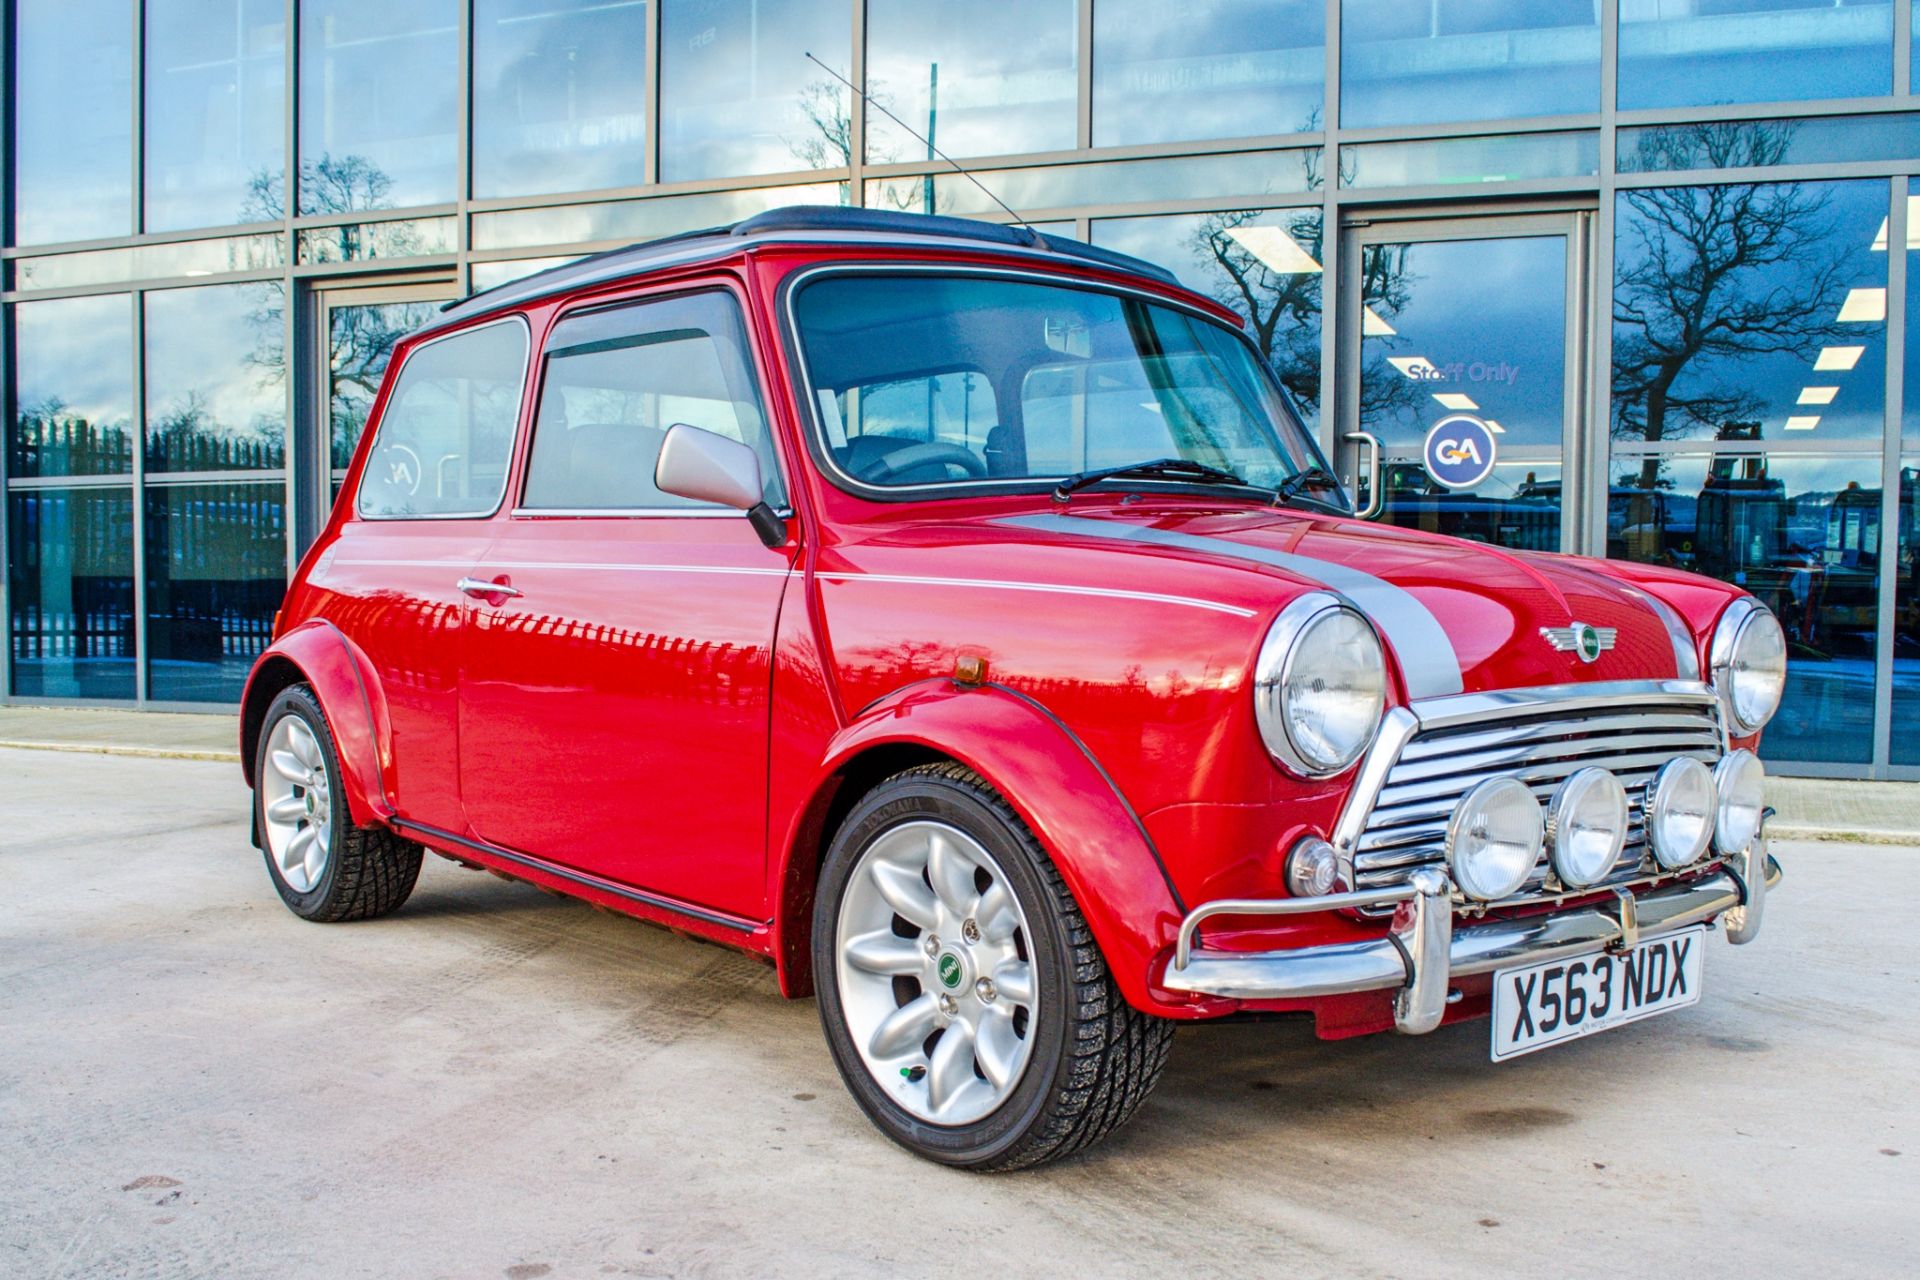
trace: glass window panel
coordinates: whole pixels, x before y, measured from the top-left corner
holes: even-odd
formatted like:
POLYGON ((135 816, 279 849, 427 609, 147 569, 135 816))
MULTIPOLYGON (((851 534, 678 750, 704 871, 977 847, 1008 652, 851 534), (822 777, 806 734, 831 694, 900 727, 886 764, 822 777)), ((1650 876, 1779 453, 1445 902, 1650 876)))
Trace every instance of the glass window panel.
POLYGON ((1618 105, 1622 110, 1760 101, 1782 101, 1881 95, 1891 91, 1892 5, 1886 0, 1626 0, 1620 2, 1618 105))
POLYGON ((282 0, 148 0, 145 9, 145 230, 161 231, 280 219, 285 211, 285 6, 282 0))
POLYGON ((517 426, 527 355, 526 324, 508 320, 464 331, 424 345, 407 360, 385 410, 360 482, 358 509, 363 518, 407 518, 487 515, 498 507, 517 426))
POLYGON ((148 473, 274 469, 284 467, 286 426, 285 289, 277 282, 153 291, 145 295, 146 458, 148 473))
POLYGON ((846 0, 677 0, 661 10, 661 165, 663 182, 848 166, 850 162, 850 90, 802 54, 811 53, 843 76, 849 74, 851 24, 846 0))
POLYGON ((699 508, 713 505, 661 491, 654 484, 655 467, 668 429, 684 423, 751 446, 759 456, 767 502, 784 505, 779 470, 761 403, 751 353, 737 303, 730 294, 708 291, 655 302, 588 313, 561 322, 547 338, 543 385, 522 506, 543 509, 699 508))
POLYGON ((14 307, 14 418, 9 430, 7 472, 12 477, 126 474, 132 470, 133 424, 132 372, 133 308, 128 294, 22 303, 14 307))
MULTIPOLYGON (((1891 761, 1897 764, 1920 764, 1920 735, 1910 730, 1920 719, 1920 521, 1916 521, 1916 503, 1920 498, 1920 457, 1908 456, 1901 460, 1899 476, 1897 558, 1895 569, 1895 596, 1891 718, 1896 728, 1891 741, 1891 761)), ((1863 539, 1878 530, 1863 530, 1863 539)))
POLYGON ((332 470, 339 473, 349 466, 398 341, 438 316, 442 304, 433 300, 386 303, 337 305, 328 307, 330 455, 332 470))
MULTIPOLYGON (((948 156, 974 156, 1071 149, 1076 144, 1077 52, 1076 0, 867 0, 867 91, 948 156)), ((866 162, 876 164, 929 160, 927 146, 875 109, 866 114, 866 162)))
MULTIPOLYGON (((1211 199, 1257 199, 1317 190, 1321 185, 1321 147, 1290 150, 973 171, 980 183, 1016 211, 1151 203, 1188 197, 1202 191, 1211 199)), ((951 172, 868 180, 867 207, 955 215, 1000 214, 1000 207, 970 178, 951 172)))
MULTIPOLYGON (((1920 249, 1920 180, 1909 179, 1907 184, 1906 229, 1907 272, 1905 294, 1905 336, 1902 435, 1909 448, 1920 442, 1920 255, 1914 252, 1920 249)), ((1823 372, 1850 373, 1852 364, 1865 354, 1853 350, 1851 345, 1837 345, 1831 349, 1824 349, 1816 359, 1823 372)), ((1884 229, 1875 244, 1876 249, 1884 251, 1888 237, 1884 229)))
POLYGON ((644 240, 737 221, 770 209, 788 205, 838 205, 846 202, 845 183, 824 183, 587 204, 556 206, 473 216, 473 247, 480 250, 544 245, 565 245, 613 240, 644 240))
POLYGON ((472 293, 483 292, 545 270, 565 265, 577 260, 576 256, 553 256, 472 263, 469 274, 472 293))
POLYGON ((1317 209, 1282 209, 1098 220, 1091 223, 1091 242, 1153 262, 1172 270, 1182 283, 1239 313, 1249 321, 1248 331, 1281 378, 1309 426, 1317 422, 1320 393, 1320 349, 1323 300, 1321 212, 1317 209))
POLYGON ((1566 132, 1348 145, 1340 147, 1342 186, 1354 188, 1471 184, 1545 178, 1593 176, 1599 171, 1598 134, 1591 132, 1566 132))
POLYGON ((1765 759, 1859 762, 1870 760, 1877 615, 1879 454, 1844 456, 1739 454, 1715 456, 1667 453, 1639 457, 1615 455, 1608 509, 1608 555, 1703 573, 1743 587, 1777 613, 1789 639, 1788 681, 1782 707, 1765 731, 1761 753, 1765 759))
POLYGON ((1325 0, 1193 0, 1171 5, 1162 0, 1103 0, 1094 6, 1093 142, 1097 147, 1316 131, 1324 126, 1325 0))
POLYGON ((7 494, 9 610, 12 694, 21 697, 131 699, 136 696, 132 495, 128 487, 22 489, 7 494))
POLYGON ((15 260, 16 286, 21 289, 60 288, 104 283, 278 269, 285 264, 285 237, 272 233, 209 240, 143 245, 120 249, 98 250, 15 260))
POLYGON ((1341 125, 1348 128, 1587 113, 1599 110, 1600 5, 1592 0, 1468 0, 1457 2, 1410 3, 1406 0, 1342 0, 1341 125))
POLYGON ((453 216, 376 222, 342 224, 300 231, 298 238, 298 260, 302 263, 324 263, 412 257, 451 253, 455 250, 456 222, 453 216))
POLYGON ((646 123, 645 76, 647 9, 646 0, 478 0, 474 14, 473 159, 475 196, 492 197, 634 185, 643 182, 646 123))
POLYGON ((1920 153, 1920 113, 1876 116, 1819 117, 1619 129, 1617 155, 1620 172, 1674 171, 1790 164, 1902 160, 1920 153))
POLYGON ((272 621, 286 588, 286 488, 277 483, 148 485, 145 500, 145 562, 149 696, 156 701, 238 703, 253 662, 269 643, 272 621))
POLYGON ((1878 439, 1884 431, 1884 350, 1886 295, 1884 232, 1890 197, 1885 179, 1850 182, 1628 189, 1618 193, 1613 301, 1612 432, 1616 440, 1878 439))
POLYGON ((15 231, 17 244, 68 241, 126 235, 132 233, 131 160, 132 81, 131 16, 127 0, 17 0, 15 12, 15 231))
POLYGON ((407 5, 378 0, 304 0, 300 7, 300 212, 326 214, 447 202, 455 198, 458 108, 459 0, 421 0, 407 5))

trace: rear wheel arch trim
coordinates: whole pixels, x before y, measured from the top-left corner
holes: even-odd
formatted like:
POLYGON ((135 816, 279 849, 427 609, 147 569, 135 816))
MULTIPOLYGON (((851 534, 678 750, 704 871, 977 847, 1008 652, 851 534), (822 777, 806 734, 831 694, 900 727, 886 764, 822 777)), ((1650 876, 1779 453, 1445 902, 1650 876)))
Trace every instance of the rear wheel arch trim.
POLYGON ((309 620, 280 637, 256 662, 242 697, 240 745, 243 775, 250 786, 254 785, 254 758, 265 727, 265 715, 275 697, 288 686, 305 683, 312 691, 334 737, 351 821, 357 827, 386 822, 394 813, 385 779, 391 757, 383 703, 379 700, 364 657, 341 630, 328 620, 309 620))

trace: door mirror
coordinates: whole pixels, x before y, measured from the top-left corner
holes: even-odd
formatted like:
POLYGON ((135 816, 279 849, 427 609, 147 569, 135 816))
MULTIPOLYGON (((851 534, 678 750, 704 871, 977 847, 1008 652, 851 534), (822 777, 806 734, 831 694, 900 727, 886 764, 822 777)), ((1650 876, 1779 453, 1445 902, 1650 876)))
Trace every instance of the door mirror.
POLYGON ((655 469, 655 485, 661 492, 744 510, 764 543, 771 547, 785 540, 786 525, 765 502, 758 457, 749 446, 683 422, 669 427, 662 444, 655 469))

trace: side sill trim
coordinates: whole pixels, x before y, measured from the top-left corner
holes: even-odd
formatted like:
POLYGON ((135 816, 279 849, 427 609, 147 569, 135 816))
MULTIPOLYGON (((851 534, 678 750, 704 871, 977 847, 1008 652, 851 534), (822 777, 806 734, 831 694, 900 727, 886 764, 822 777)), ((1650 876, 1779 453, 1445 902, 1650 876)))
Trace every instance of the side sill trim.
POLYGON ((611 894, 651 907, 745 933, 755 932, 761 925, 738 917, 689 904, 555 864, 536 857, 404 819, 395 818, 390 821, 394 827, 415 832, 433 840, 456 845, 600 892, 611 894))

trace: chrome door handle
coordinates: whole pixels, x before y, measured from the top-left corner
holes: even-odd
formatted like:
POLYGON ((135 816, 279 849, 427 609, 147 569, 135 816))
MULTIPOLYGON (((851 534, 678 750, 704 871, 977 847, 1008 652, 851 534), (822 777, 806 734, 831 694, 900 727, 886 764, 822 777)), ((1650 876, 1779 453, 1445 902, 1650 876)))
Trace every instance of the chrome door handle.
POLYGON ((455 584, 459 590, 470 596, 478 598, 517 598, 523 595, 521 591, 504 583, 490 581, 469 577, 464 577, 455 584))
MULTIPOLYGON (((1377 436, 1362 429, 1344 434, 1344 439, 1368 450, 1366 476, 1368 483, 1366 505, 1355 513, 1359 518, 1370 519, 1378 515, 1384 507, 1384 495, 1381 490, 1381 443, 1377 436)), ((1355 486, 1357 491, 1360 475, 1356 471, 1355 486)))

